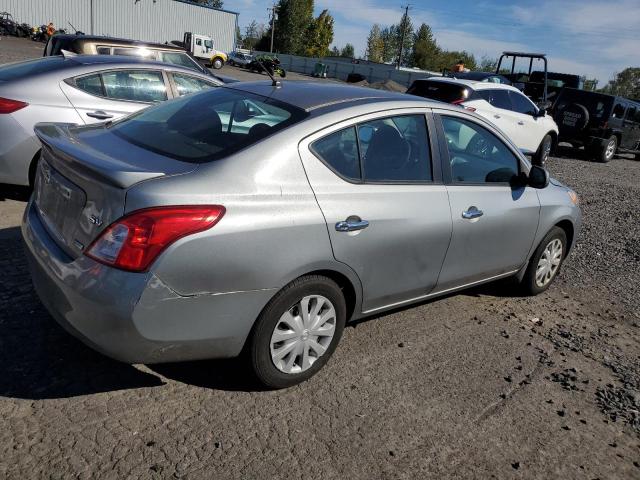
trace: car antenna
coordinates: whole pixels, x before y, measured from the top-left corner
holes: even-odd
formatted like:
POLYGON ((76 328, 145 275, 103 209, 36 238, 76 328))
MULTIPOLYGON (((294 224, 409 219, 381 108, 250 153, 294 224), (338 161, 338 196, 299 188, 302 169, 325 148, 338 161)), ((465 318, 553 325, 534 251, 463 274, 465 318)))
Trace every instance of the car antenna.
POLYGON ((273 75, 264 65, 261 60, 257 59, 256 60, 262 68, 265 71, 272 81, 272 86, 278 88, 282 87, 281 86, 281 82, 276 79, 273 75))

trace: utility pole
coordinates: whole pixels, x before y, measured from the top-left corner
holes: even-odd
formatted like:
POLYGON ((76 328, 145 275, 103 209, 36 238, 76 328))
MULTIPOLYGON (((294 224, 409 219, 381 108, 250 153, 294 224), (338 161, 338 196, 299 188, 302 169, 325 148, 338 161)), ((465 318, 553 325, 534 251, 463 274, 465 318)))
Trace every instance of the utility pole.
POLYGON ((277 17, 277 5, 274 3, 272 7, 267 10, 271 12, 271 36, 270 53, 273 53, 274 36, 275 26, 275 21, 277 17))
POLYGON ((398 55, 397 68, 399 70, 401 66, 402 62, 402 57, 404 45, 406 31, 408 18, 408 12, 410 7, 410 3, 405 6, 405 13, 402 19, 400 28, 402 29, 401 38, 398 55))

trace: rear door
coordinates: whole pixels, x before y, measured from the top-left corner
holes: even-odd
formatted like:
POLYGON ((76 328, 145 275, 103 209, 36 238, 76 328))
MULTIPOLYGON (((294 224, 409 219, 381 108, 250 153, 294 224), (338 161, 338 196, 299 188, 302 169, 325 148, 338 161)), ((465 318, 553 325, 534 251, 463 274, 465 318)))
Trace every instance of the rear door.
POLYGON ((68 99, 78 112, 83 120, 87 124, 114 120, 148 107, 153 104, 169 99, 170 91, 167 80, 161 70, 127 70, 123 69, 90 74, 68 79, 61 83, 61 87, 68 99))
POLYGON ((523 137, 522 126, 518 123, 523 121, 513 110, 513 105, 507 89, 482 89, 477 91, 477 94, 491 105, 492 109, 486 115, 484 112, 478 111, 483 116, 496 125, 512 139, 519 148, 528 148, 523 143, 523 137))
POLYGON ((342 122, 308 137, 300 143, 300 154, 310 183, 326 221, 335 258, 351 267, 360 278, 363 288, 363 310, 368 312, 427 295, 435 287, 451 234, 451 222, 447 192, 441 180, 438 149, 428 140, 434 136, 430 114, 424 109, 406 109, 393 114, 380 113, 342 122))
POLYGON ((529 187, 516 187, 511 184, 512 178, 520 172, 522 167, 518 156, 502 138, 487 125, 469 117, 450 112, 442 112, 436 119, 442 141, 442 149, 447 156, 443 162, 443 172, 449 196, 452 220, 452 238, 438 283, 439 292, 519 270, 525 263, 538 227, 540 208, 537 192, 529 187))
POLYGON ((628 107, 624 118, 622 131, 621 146, 622 148, 632 150, 638 150, 640 147, 640 106, 633 104, 628 107))

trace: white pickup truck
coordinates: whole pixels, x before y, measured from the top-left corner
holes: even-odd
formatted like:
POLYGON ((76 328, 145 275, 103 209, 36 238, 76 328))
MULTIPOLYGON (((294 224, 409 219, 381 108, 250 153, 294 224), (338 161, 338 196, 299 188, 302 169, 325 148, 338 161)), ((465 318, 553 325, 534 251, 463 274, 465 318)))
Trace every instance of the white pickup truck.
POLYGON ((195 34, 191 32, 185 32, 183 39, 184 48, 194 57, 201 61, 204 61, 207 65, 216 69, 220 69, 227 61, 227 54, 217 50, 214 47, 213 39, 209 36, 199 34, 195 34))

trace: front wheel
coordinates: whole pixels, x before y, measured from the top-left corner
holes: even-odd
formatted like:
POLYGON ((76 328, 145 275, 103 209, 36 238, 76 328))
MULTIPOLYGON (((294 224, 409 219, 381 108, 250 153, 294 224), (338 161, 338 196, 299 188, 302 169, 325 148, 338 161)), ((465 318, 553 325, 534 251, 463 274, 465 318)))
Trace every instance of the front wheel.
POLYGON ((551 153, 553 145, 553 140, 552 135, 548 134, 544 136, 538 149, 533 158, 533 164, 539 166, 544 167, 551 153))
POLYGON ((215 58, 212 62, 212 67, 215 69, 221 69, 224 64, 223 60, 219 58, 215 58))
POLYGON ((323 367, 334 351, 341 337, 346 319, 346 304, 341 290, 336 283, 325 277, 314 275, 308 275, 295 280, 280 291, 269 303, 259 317, 250 338, 249 352, 252 369, 260 383, 269 388, 282 388, 289 387, 309 379, 323 367))
POLYGON ((536 295, 543 292, 548 288, 559 272, 567 251, 567 239, 565 231, 555 225, 543 239, 534 253, 530 261, 524 276, 521 282, 521 288, 524 294, 529 295, 536 295))

